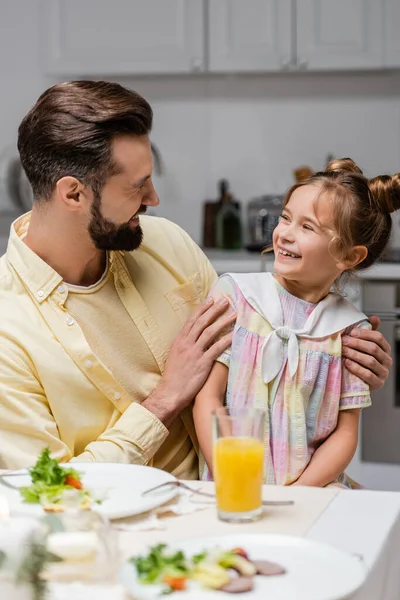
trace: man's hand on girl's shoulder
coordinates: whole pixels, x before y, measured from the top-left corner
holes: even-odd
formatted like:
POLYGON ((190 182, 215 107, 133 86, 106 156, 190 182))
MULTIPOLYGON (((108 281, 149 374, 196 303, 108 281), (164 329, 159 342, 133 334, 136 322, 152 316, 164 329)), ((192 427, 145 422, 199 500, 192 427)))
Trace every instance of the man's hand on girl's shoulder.
POLYGON ((349 371, 350 371, 368 384, 371 390, 376 390, 384 386, 393 361, 391 357, 391 347, 382 334, 377 330, 380 324, 380 319, 376 316, 371 316, 369 320, 373 329, 363 329, 356 327, 353 328, 349 336, 343 337, 343 348, 342 352, 345 359, 345 364, 349 371))

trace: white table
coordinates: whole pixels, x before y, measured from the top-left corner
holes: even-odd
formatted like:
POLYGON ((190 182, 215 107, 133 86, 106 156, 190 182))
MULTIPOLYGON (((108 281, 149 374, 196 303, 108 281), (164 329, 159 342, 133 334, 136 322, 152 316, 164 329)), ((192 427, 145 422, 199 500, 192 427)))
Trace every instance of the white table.
POLYGON ((400 596, 400 493, 364 491, 346 491, 342 490, 332 501, 307 534, 308 538, 331 544, 342 550, 362 555, 369 570, 369 575, 363 587, 355 596, 354 600, 399 600, 400 596))
MULTIPOLYGON (((144 546, 163 541, 178 540, 203 535, 239 532, 279 533, 297 535, 332 545, 344 551, 362 556, 369 573, 362 589, 354 596, 352 600, 400 600, 400 492, 350 491, 330 488, 325 490, 316 488, 265 486, 264 497, 271 499, 292 499, 296 502, 292 507, 268 509, 267 518, 250 525, 231 525, 217 521, 214 503, 204 510, 181 516, 171 516, 164 519, 165 529, 146 531, 124 531, 120 533, 120 542, 123 558, 136 553, 144 546)), ((125 600, 126 596, 120 586, 94 586, 83 593, 74 593, 74 600, 125 600)), ((190 482, 192 486, 199 485, 203 490, 212 491, 212 483, 190 482)), ((56 600, 72 597, 66 590, 51 596, 56 600)), ((135 519, 124 520, 124 524, 135 519)))
MULTIPOLYGON (((369 572, 365 583, 352 600, 400 600, 400 493, 391 492, 351 491, 330 488, 325 490, 314 488, 265 486, 263 497, 273 499, 294 499, 295 503, 294 507, 268 509, 268 517, 251 525, 231 525, 216 521, 214 505, 206 510, 183 516, 173 516, 165 520, 166 529, 158 531, 121 532, 121 545, 123 557, 136 553, 144 545, 149 545, 162 541, 170 541, 204 535, 236 532, 268 532, 298 535, 335 546, 350 553, 361 555, 369 572)), ((93 595, 81 596, 86 600, 125 600, 125 595, 121 589, 112 588, 108 591, 104 588, 93 595)), ((213 484, 189 482, 192 486, 199 485, 204 490, 211 491, 213 484)), ((75 600, 82 600, 79 596, 75 595, 75 600)))

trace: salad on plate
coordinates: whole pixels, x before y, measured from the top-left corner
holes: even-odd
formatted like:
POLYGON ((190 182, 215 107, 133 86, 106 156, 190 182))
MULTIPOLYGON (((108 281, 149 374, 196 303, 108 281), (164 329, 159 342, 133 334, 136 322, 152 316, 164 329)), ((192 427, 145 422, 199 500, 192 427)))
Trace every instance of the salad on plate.
POLYGON ((28 486, 23 486, 19 488, 20 493, 25 503, 39 503, 43 505, 44 510, 51 512, 61 512, 66 508, 62 501, 68 498, 76 504, 81 509, 89 509, 94 503, 102 500, 95 500, 89 489, 85 488, 82 482, 80 473, 73 468, 61 466, 58 460, 51 457, 49 449, 45 448, 41 453, 34 466, 28 470, 31 478, 31 484, 28 486))
POLYGON ((276 576, 285 574, 286 570, 278 564, 263 560, 252 560, 243 548, 235 548, 228 550, 217 548, 209 549, 189 557, 181 550, 169 550, 166 544, 158 544, 150 549, 146 555, 131 558, 129 562, 136 571, 138 583, 147 586, 157 586, 157 592, 164 595, 189 589, 218 590, 224 592, 233 593, 250 592, 254 586, 254 579, 256 575, 267 576, 276 576))

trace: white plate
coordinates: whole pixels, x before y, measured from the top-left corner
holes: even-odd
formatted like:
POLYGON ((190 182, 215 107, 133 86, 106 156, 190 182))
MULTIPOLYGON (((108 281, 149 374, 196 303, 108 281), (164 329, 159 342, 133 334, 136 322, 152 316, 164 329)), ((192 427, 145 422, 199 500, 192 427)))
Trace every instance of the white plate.
MULTIPOLYGON (((244 533, 217 537, 199 538, 170 544, 171 549, 181 549, 189 556, 211 548, 231 549, 235 547, 242 547, 254 559, 265 559, 282 565, 288 571, 284 575, 269 577, 256 576, 254 591, 238 595, 249 600, 340 600, 350 597, 363 583, 366 577, 367 571, 362 561, 333 547, 302 538, 281 535, 253 534, 244 533)), ((121 583, 136 600, 151 600, 158 597, 159 586, 142 585, 138 583, 135 568, 127 561, 121 569, 121 583)), ((209 600, 221 600, 225 597, 232 599, 233 595, 220 592, 193 589, 189 591, 171 593, 168 598, 187 600, 195 600, 202 598, 209 600)))
MULTIPOLYGON (((161 490, 143 497, 141 493, 145 490, 168 481, 177 481, 173 475, 158 469, 139 465, 100 463, 73 463, 69 465, 81 473, 84 487, 99 490, 107 490, 107 494, 103 502, 95 508, 111 520, 141 514, 163 504, 171 499, 179 492, 175 486, 167 486, 161 490)), ((19 492, 0 485, 1 493, 7 497, 12 515, 22 514, 39 515, 43 514, 42 506, 35 504, 28 504, 23 501, 19 492)), ((25 469, 20 476, 9 476, 6 480, 14 485, 22 486, 29 485, 31 480, 25 469)))

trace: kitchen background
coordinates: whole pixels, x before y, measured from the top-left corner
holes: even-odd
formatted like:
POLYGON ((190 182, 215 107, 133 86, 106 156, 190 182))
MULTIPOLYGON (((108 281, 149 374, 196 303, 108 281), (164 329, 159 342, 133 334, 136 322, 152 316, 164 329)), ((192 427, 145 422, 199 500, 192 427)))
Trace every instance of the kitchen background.
MULTIPOLYGON (((154 176, 161 203, 155 213, 179 223, 200 245, 203 241, 203 202, 217 199, 219 179, 227 179, 234 198, 241 201, 244 224, 244 243, 249 240, 245 219, 248 200, 268 194, 282 194, 294 181, 293 171, 304 164, 317 170, 323 167, 328 155, 353 157, 369 176, 400 170, 400 0, 182 0, 0 0, 0 252, 4 251, 11 218, 23 209, 12 206, 9 196, 10 165, 16 156, 16 133, 19 122, 42 91, 55 82, 75 78, 107 78, 131 87, 146 97, 154 109, 153 141, 161 154, 161 172, 154 176)), ((348 472, 370 488, 400 490, 400 423, 395 397, 400 378, 394 365, 392 378, 378 402, 381 412, 372 414, 383 428, 365 427, 363 458, 361 448, 348 472), (378 451, 385 434, 391 445, 385 452, 378 451), (387 436, 383 427, 390 421, 396 428, 387 436)), ((357 302, 377 313, 381 309, 391 326, 386 330, 396 354, 397 279, 400 285, 400 263, 377 266, 357 290, 357 302), (394 301, 384 309, 375 303, 377 285, 389 285, 385 293, 394 301)), ((260 269, 259 254, 242 251, 220 252, 208 252, 218 271, 260 269)), ((400 247, 400 224, 393 239, 393 248, 400 247)))

